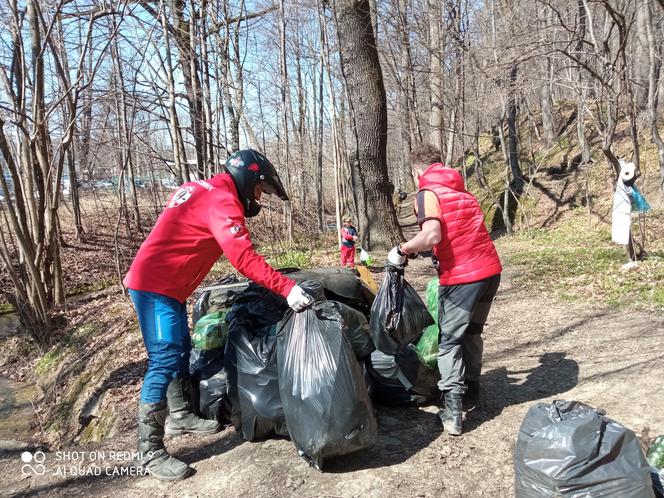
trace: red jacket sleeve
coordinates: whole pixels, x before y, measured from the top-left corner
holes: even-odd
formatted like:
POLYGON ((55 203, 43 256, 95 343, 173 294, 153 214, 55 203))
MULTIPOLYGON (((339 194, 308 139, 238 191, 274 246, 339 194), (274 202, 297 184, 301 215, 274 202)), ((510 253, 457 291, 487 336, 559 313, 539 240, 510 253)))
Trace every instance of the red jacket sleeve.
POLYGON ((291 289, 295 286, 295 282, 278 272, 267 263, 263 257, 255 251, 248 230, 245 225, 245 221, 241 205, 237 200, 226 199, 226 202, 215 203, 209 210, 209 228, 224 254, 233 266, 242 274, 249 279, 287 298, 291 289))

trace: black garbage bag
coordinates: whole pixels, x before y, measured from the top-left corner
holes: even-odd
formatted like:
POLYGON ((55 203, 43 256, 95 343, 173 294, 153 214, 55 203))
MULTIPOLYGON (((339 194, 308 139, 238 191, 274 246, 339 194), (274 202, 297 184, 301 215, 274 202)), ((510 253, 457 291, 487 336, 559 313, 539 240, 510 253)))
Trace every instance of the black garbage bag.
POLYGON ((371 336, 376 348, 384 353, 395 355, 401 347, 409 343, 416 343, 425 328, 435 323, 421 298, 405 279, 403 268, 388 265, 385 269, 385 276, 371 309, 370 326, 371 336))
POLYGON ((326 459, 347 454, 373 446, 377 438, 377 426, 362 369, 356 359, 348 339, 343 332, 343 317, 332 303, 325 301, 319 283, 302 282, 302 287, 318 300, 307 309, 299 313, 288 313, 286 317, 278 326, 278 361, 281 397, 291 437, 300 454, 313 466, 321 470, 326 459))
POLYGON ((229 386, 229 397, 232 405, 231 420, 237 431, 248 441, 264 439, 275 435, 288 436, 288 430, 286 426, 283 408, 280 397, 276 355, 277 340, 273 325, 253 333, 246 321, 237 320, 232 322, 225 357, 229 386))
POLYGON ((322 284, 324 293, 327 300, 340 302, 349 306, 361 312, 368 317, 373 302, 375 298, 373 291, 363 282, 355 271, 350 269, 334 267, 335 268, 319 268, 304 270, 283 270, 289 277, 299 283, 307 281, 316 281, 322 284))
POLYGON ((225 353, 225 364, 229 385, 228 390, 232 408, 231 413, 231 420, 236 429, 247 440, 252 441, 267 438, 274 435, 289 436, 280 398, 276 356, 276 323, 282 319, 287 306, 285 299, 256 284, 250 284, 244 291, 236 296, 231 311, 228 316, 229 326, 229 336, 225 353))
POLYGON ((593 497, 650 498, 654 496, 651 484, 650 469, 634 433, 630 430, 603 415, 593 408, 580 402, 559 400, 552 403, 538 403, 530 408, 520 428, 514 456, 515 468, 515 489, 517 498, 566 497, 593 497))
POLYGON ((189 372, 192 379, 198 380, 211 377, 224 367, 224 350, 219 348, 203 350, 202 349, 192 348, 190 355, 189 372))
POLYGON ((374 351, 365 363, 368 375, 372 378, 372 391, 374 402, 385 405, 420 405, 439 396, 437 384, 440 379, 440 375, 437 369, 429 369, 420 362, 413 344, 408 344, 395 355, 387 355, 378 350, 374 351))
POLYGON ((236 296, 247 288, 250 283, 246 281, 240 282, 235 274, 228 274, 213 285, 204 288, 197 293, 197 297, 193 307, 192 318, 194 325, 201 317, 213 312, 225 312, 230 310, 236 296))
POLYGON ((230 424, 230 403, 227 393, 227 386, 226 373, 224 369, 224 354, 223 349, 213 349, 207 350, 191 349, 189 369, 192 382, 192 391, 190 401, 195 412, 203 418, 216 420, 225 425, 230 424))
POLYGON ((664 469, 659 469, 651 465, 650 471, 651 479, 654 492, 656 498, 664 498, 664 469))
POLYGON ((231 323, 236 320, 247 321, 251 330, 257 330, 277 324, 284 316, 285 312, 289 309, 285 298, 255 283, 251 283, 240 293, 235 296, 233 305, 230 312, 227 317, 227 321, 231 323))
POLYGON ((362 360, 371 354, 376 349, 370 335, 368 321, 362 313, 345 304, 334 301, 329 301, 337 310, 343 318, 343 331, 349 341, 355 355, 358 360, 362 360))
POLYGON ((227 378, 225 370, 222 369, 214 375, 208 378, 200 380, 198 384, 199 390, 199 413, 202 418, 219 421, 223 425, 228 425, 230 422, 230 404, 227 392, 227 378))

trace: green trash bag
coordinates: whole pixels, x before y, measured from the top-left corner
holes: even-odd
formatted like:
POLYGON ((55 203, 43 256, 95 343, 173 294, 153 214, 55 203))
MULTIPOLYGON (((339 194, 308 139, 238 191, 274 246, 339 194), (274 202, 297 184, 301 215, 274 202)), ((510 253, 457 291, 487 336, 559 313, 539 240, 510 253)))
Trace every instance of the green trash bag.
POLYGON ((664 469, 664 435, 659 435, 655 440, 649 448, 647 454, 647 460, 650 465, 659 469, 664 469))
POLYGON ((415 348, 420 361, 429 368, 433 369, 436 368, 439 345, 438 310, 438 289, 439 285, 437 276, 428 281, 425 293, 427 307, 435 322, 434 324, 427 327, 423 333, 415 348))
POLYGON ((206 350, 221 348, 225 346, 228 336, 228 325, 226 322, 226 311, 217 311, 202 316, 195 324, 192 339, 192 346, 197 349, 206 350))

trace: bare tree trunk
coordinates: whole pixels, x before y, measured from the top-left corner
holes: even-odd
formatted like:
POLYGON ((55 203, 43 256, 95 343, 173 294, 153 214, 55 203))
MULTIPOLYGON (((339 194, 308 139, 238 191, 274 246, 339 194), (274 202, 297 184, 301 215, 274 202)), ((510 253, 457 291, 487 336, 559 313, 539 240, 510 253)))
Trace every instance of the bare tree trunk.
POLYGON ((552 147, 556 139, 556 128, 553 116, 551 90, 551 61, 550 57, 546 57, 544 67, 546 74, 544 82, 540 85, 540 100, 542 119, 544 142, 546 147, 552 147))
MULTIPOLYGON (((577 67, 577 74, 576 78, 577 86, 577 138, 581 151, 583 164, 588 164, 592 157, 585 130, 586 91, 584 87, 583 69, 580 63, 577 67)), ((586 36, 586 25, 587 19, 586 12, 583 0, 578 0, 577 4, 579 20, 579 26, 577 36, 577 42, 575 48, 576 57, 582 64, 584 59, 584 44, 586 36)))
MULTIPOLYGON (((129 190, 134 220, 137 230, 142 233, 142 228, 141 219, 136 188, 136 181, 134 173, 134 166, 130 142, 130 133, 127 115, 127 110, 126 93, 124 85, 125 80, 120 55, 117 38, 114 38, 111 51, 115 76, 116 108, 118 126, 119 142, 121 149, 119 152, 122 164, 126 164, 126 170, 128 174, 129 190)), ((112 24, 111 29, 116 29, 112 24)))
POLYGON ((429 142, 436 147, 443 152, 443 77, 441 25, 441 18, 440 3, 436 0, 427 0, 429 31, 429 68, 431 107, 429 123, 429 142))
POLYGON ((205 178, 205 170, 207 162, 207 153, 203 106, 201 87, 199 76, 200 72, 196 49, 196 31, 197 27, 196 18, 198 11, 194 0, 189 0, 189 8, 185 10, 185 0, 169 0, 174 20, 172 30, 178 50, 178 54, 186 92, 196 157, 197 175, 199 179, 205 178), (189 18, 185 19, 185 12, 189 12, 189 18))
POLYGON ((375 39, 370 21, 368 0, 343 0, 334 3, 339 41, 342 73, 345 79, 350 107, 350 116, 354 137, 351 168, 359 183, 354 193, 358 202, 358 215, 363 249, 388 248, 403 237, 395 213, 392 197, 393 186, 389 182, 386 163, 387 109, 385 92, 375 39))
POLYGON ((213 128, 210 75, 210 60, 208 56, 208 39, 209 39, 207 30, 208 0, 202 0, 200 8, 201 17, 200 28, 198 43, 201 49, 201 64, 202 70, 201 85, 204 121, 203 124, 205 135, 205 142, 207 146, 206 159, 205 177, 210 177, 214 174, 213 170, 215 163, 216 154, 214 149, 215 143, 213 128))
POLYGON ((664 193, 664 143, 659 132, 657 118, 658 96, 659 98, 658 88, 660 79, 662 62, 662 51, 661 38, 657 41, 654 31, 650 1, 645 6, 647 11, 646 32, 648 47, 649 63, 648 86, 648 117, 650 128, 652 142, 656 145, 658 152, 658 160, 660 179, 659 178, 661 192, 664 193))
MULTIPOLYGON (((323 161, 324 139, 324 85, 326 38, 323 31, 326 27, 319 16, 320 34, 320 50, 319 61, 320 67, 318 77, 318 91, 316 95, 316 83, 314 79, 314 102, 318 101, 318 106, 316 164, 316 204, 318 216, 318 226, 321 233, 325 231, 324 207, 323 178, 323 161)), ((316 112, 315 106, 313 111, 316 112)))
POLYGON ((411 104, 409 96, 411 89, 411 79, 413 78, 412 63, 410 53, 410 31, 408 25, 408 0, 398 0, 398 26, 400 38, 400 48, 399 57, 401 78, 398 90, 399 98, 399 109, 400 119, 399 123, 401 136, 401 151, 402 155, 401 168, 402 188, 409 193, 415 190, 415 186, 411 172, 410 155, 412 143, 413 132, 411 128, 412 117, 411 114, 411 104))
POLYGON ((300 195, 300 209, 304 211, 306 209, 307 195, 307 188, 310 183, 307 169, 304 167, 305 161, 305 145, 306 127, 305 123, 306 109, 306 99, 302 76, 302 66, 301 62, 302 58, 301 49, 299 40, 303 37, 298 23, 296 29, 298 35, 295 41, 295 66, 297 105, 297 121, 295 122, 294 116, 289 102, 289 110, 293 119, 294 128, 297 147, 299 154, 298 160, 296 161, 297 169, 294 175, 298 180, 300 195))
MULTIPOLYGON (((281 93, 282 119, 283 134, 282 147, 282 164, 285 169, 286 189, 292 197, 289 149, 288 109, 290 109, 290 100, 288 90, 288 76, 286 54, 285 8, 284 0, 280 0, 280 19, 279 17, 280 50, 281 93)), ((293 232, 292 205, 290 201, 284 204, 287 227, 289 244, 293 243, 293 232)))
POLYGON ((160 18, 163 32, 165 67, 168 86, 168 96, 169 128, 171 139, 175 168, 177 175, 176 183, 180 184, 190 181, 189 170, 186 164, 186 154, 180 130, 175 101, 175 87, 170 44, 170 33, 166 18, 164 0, 162 0, 160 18))
MULTIPOLYGON (((335 200, 335 219, 337 231, 337 243, 340 248, 341 244, 341 198, 339 172, 343 155, 341 149, 341 134, 339 130, 337 115, 337 105, 332 76, 330 60, 330 49, 327 34, 326 20, 324 8, 324 3, 318 2, 318 15, 321 28, 321 44, 322 48, 321 55, 324 60, 325 71, 327 72, 328 85, 331 104, 331 121, 333 141, 333 162, 334 178, 335 200)), ((320 118, 322 121, 322 113, 320 118)))
POLYGON ((517 97, 516 92, 517 67, 515 63, 510 69, 509 80, 508 121, 509 147, 509 162, 512 179, 512 188, 514 195, 518 196, 522 195, 524 182, 522 173, 519 165, 518 148, 517 97))

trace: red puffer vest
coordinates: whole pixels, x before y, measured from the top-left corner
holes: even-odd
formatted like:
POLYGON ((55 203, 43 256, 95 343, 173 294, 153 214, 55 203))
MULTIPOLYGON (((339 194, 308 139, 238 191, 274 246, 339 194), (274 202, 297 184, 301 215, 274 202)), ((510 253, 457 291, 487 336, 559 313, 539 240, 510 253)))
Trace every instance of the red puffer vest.
POLYGON ((442 217, 441 223, 442 241, 432 249, 439 262, 439 281, 441 285, 454 285, 476 282, 500 273, 502 268, 496 249, 484 224, 483 215, 478 202, 472 194, 465 190, 463 178, 457 171, 445 167, 440 163, 434 163, 426 169, 419 179, 419 190, 431 190, 438 196, 442 217))

